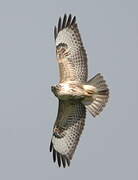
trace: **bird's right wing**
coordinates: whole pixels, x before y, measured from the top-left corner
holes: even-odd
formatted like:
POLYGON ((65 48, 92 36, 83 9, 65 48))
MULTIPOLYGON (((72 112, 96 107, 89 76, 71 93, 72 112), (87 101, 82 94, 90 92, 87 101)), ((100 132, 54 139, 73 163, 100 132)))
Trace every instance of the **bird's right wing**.
POLYGON ((53 151, 53 161, 55 162, 57 158, 57 161, 60 168, 62 162, 63 166, 64 167, 65 167, 67 163, 69 167, 70 163, 70 159, 71 160, 79 140, 81 134, 84 127, 86 113, 85 106, 79 103, 72 102, 68 101, 63 101, 59 100, 59 107, 58 112, 57 119, 54 126, 53 130, 53 134, 50 146, 50 151, 53 151))
POLYGON ((58 23, 58 27, 55 27, 54 34, 55 38, 56 48, 57 59, 59 64, 60 78, 60 82, 71 81, 85 82, 87 79, 87 57, 81 38, 78 27, 76 22, 76 18, 74 15, 73 19, 71 15, 70 15, 67 17, 65 13, 63 20, 60 17, 58 23))

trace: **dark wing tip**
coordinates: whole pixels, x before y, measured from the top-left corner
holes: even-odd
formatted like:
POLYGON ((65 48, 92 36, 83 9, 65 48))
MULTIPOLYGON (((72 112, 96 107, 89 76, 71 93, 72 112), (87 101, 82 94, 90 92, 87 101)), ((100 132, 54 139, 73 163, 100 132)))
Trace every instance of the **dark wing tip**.
POLYGON ((62 26, 62 20, 60 16, 58 23, 58 31, 59 33, 62 27, 61 24, 62 26))
POLYGON ((56 39, 58 32, 57 34, 57 29, 55 25, 54 30, 54 38, 56 39))
POLYGON ((76 16, 74 16, 72 20, 71 25, 74 25, 76 22, 76 16))
POLYGON ((50 147, 50 152, 51 152, 53 148, 53 144, 51 140, 50 147))
POLYGON ((66 26, 67 16, 67 15, 65 14, 63 18, 62 27, 63 30, 66 26))
POLYGON ((66 160, 69 167, 70 165, 70 161, 67 157, 66 160))
POLYGON ((72 16, 73 15, 69 14, 67 22, 66 27, 70 26, 71 22, 72 16))
POLYGON ((61 16, 58 21, 58 26, 56 27, 55 25, 54 32, 54 38, 56 39, 59 32, 65 28, 72 26, 74 26, 76 23, 76 16, 74 16, 73 19, 71 14, 69 14, 68 18, 66 14, 65 13, 62 20, 61 16))
POLYGON ((53 151, 53 161, 56 162, 56 156, 57 154, 54 148, 53 151))
POLYGON ((53 149, 53 161, 56 162, 57 161, 59 167, 61 167, 61 165, 65 168, 67 163, 68 166, 70 166, 70 161, 66 156, 61 154, 54 149, 52 141, 51 140, 50 147, 50 151, 51 153, 53 149))
POLYGON ((64 156, 61 156, 62 162, 64 169, 66 166, 66 160, 64 156))
POLYGON ((61 164, 61 157, 59 152, 57 152, 57 159, 58 165, 60 168, 61 164))

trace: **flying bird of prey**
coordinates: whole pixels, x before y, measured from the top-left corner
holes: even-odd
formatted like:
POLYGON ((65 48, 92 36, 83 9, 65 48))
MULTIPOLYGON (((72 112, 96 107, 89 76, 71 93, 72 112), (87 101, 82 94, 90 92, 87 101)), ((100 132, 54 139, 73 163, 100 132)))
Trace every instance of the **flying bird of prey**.
POLYGON ((59 100, 58 114, 54 125, 52 138, 50 145, 50 150, 53 154, 53 161, 58 163, 59 167, 62 165, 64 167, 69 166, 77 145, 85 123, 86 109, 91 113, 94 117, 100 113, 103 109, 108 100, 109 94, 109 90, 103 76, 99 73, 91 79, 87 81, 88 68, 87 65, 87 57, 81 38, 78 27, 76 21, 76 17, 72 17, 71 14, 67 17, 66 13, 63 18, 64 19, 59 18, 58 25, 54 30, 54 35, 56 46, 56 54, 59 67, 60 76, 60 80, 58 84, 50 88, 54 94, 59 100))

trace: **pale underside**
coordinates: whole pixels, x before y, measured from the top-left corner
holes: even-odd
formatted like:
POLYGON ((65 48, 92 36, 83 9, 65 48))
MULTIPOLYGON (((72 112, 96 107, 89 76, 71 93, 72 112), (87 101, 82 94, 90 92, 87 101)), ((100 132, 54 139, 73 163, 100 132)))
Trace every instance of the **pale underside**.
MULTIPOLYGON (((55 27, 54 33, 55 37, 56 47, 57 59, 59 66, 60 78, 60 82, 65 84, 71 81, 81 84, 85 83, 87 80, 87 56, 81 40, 80 34, 76 22, 76 17, 72 18, 70 14, 68 18, 65 14, 63 20, 59 19, 58 28, 55 27)), ((67 163, 69 165, 77 145, 84 126, 85 117, 86 113, 85 106, 78 101, 59 100, 59 105, 58 114, 53 130, 53 135, 50 147, 50 151, 53 151, 53 159, 55 163, 56 159, 60 167, 62 161, 63 167, 65 167, 67 163)))
POLYGON ((57 118, 54 125, 52 138, 49 150, 53 152, 53 160, 58 162, 59 167, 63 164, 63 167, 69 166, 77 145, 85 123, 86 107, 94 117, 100 113, 108 100, 109 94, 109 90, 105 81, 100 73, 98 74, 87 82, 87 76, 88 72, 87 67, 87 57, 80 35, 76 21, 75 17, 72 18, 70 14, 67 19, 67 16, 65 15, 62 21, 61 17, 58 23, 58 27, 54 29, 54 33, 56 46, 56 52, 58 64, 59 64, 60 80, 58 85, 52 87, 52 91, 59 100, 59 105, 57 118))
POLYGON ((59 66, 60 76, 60 82, 73 81, 83 82, 87 81, 87 58, 85 50, 83 46, 78 28, 76 23, 75 20, 66 27, 66 22, 65 24, 65 28, 63 25, 59 19, 58 30, 59 31, 55 30, 56 38, 56 46, 57 58, 59 66))

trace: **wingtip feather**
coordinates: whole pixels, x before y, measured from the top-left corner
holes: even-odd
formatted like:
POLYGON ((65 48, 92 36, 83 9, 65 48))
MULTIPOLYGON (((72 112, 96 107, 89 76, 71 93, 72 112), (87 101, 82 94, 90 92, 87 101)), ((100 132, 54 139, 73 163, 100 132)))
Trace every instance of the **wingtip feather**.
POLYGON ((58 166, 61 167, 61 159, 60 154, 61 153, 57 152, 57 158, 58 166))
POLYGON ((53 144, 51 140, 50 146, 50 150, 49 148, 50 152, 51 152, 53 148, 53 144))
POLYGON ((57 29, 55 25, 54 30, 54 38, 56 41, 57 33, 57 29))
POLYGON ((59 33, 61 29, 61 26, 62 20, 60 16, 58 23, 58 33, 59 33))
POLYGON ((65 13, 62 19, 60 16, 58 22, 57 28, 55 25, 54 30, 54 38, 56 39, 59 32, 65 28, 72 26, 74 26, 76 23, 76 17, 75 15, 72 19, 72 15, 70 13, 68 17, 65 13))
POLYGON ((51 140, 50 147, 50 152, 54 153, 53 154, 53 162, 55 163, 57 161, 59 167, 61 167, 62 164, 63 168, 67 167, 66 166, 66 165, 70 166, 70 161, 66 156, 61 154, 55 150, 53 144, 51 140))
POLYGON ((65 14, 63 18, 62 27, 63 30, 66 26, 67 15, 65 14))
POLYGON ((73 25, 76 23, 76 16, 74 16, 70 25, 72 26, 73 25))
POLYGON ((56 156, 57 154, 54 148, 53 151, 53 161, 56 162, 56 156))

